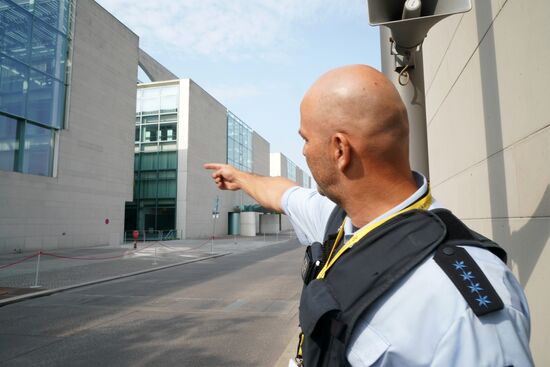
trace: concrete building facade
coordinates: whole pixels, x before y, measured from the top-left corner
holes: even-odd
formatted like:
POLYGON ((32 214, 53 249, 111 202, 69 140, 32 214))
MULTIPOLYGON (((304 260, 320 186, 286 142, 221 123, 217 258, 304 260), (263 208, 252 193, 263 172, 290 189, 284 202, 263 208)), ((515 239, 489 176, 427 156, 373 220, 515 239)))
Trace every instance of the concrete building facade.
MULTIPOLYGON (((270 153, 270 176, 279 176, 287 178, 294 181, 299 185, 306 188, 312 188, 312 178, 303 170, 282 153, 278 152, 270 153)), ((269 229, 268 233, 274 233, 280 231, 287 231, 292 230, 292 226, 286 215, 278 215, 277 220, 270 218, 269 223, 266 219, 266 225, 262 226, 269 229)))
POLYGON ((430 31, 423 48, 424 54, 430 173, 434 195, 475 230, 494 239, 508 251, 511 268, 525 288, 532 314, 531 345, 537 367, 550 365, 550 314, 547 310, 550 299, 548 288, 550 253, 550 140, 550 122, 546 109, 550 74, 546 70, 546 61, 550 61, 550 49, 546 47, 550 26, 546 16, 550 13, 550 3, 543 0, 490 0, 473 2, 473 9, 468 13, 451 17, 439 23, 430 31))
POLYGON ((132 132, 134 127, 135 85, 137 75, 138 37, 95 2, 91 0, 69 1, 22 1, 0 0, 0 35, 2 39, 0 53, 0 178, 0 252, 121 243, 123 234, 124 203, 132 198, 132 132))
POLYGON ((135 177, 134 199, 126 208, 126 231, 136 229, 151 232, 162 231, 166 234, 173 230, 178 237, 193 238, 203 238, 213 235, 227 235, 229 213, 241 210, 243 206, 256 203, 242 192, 220 191, 213 183, 209 173, 203 167, 204 163, 214 162, 229 163, 243 170, 265 175, 269 172, 269 143, 203 89, 190 79, 174 80, 139 84, 136 114, 135 153, 135 177), (213 212, 220 213, 214 223, 213 212))
POLYGON ((278 152, 270 153, 270 167, 269 176, 279 176, 287 178, 294 181, 303 187, 312 188, 312 180, 311 176, 282 153, 278 152))

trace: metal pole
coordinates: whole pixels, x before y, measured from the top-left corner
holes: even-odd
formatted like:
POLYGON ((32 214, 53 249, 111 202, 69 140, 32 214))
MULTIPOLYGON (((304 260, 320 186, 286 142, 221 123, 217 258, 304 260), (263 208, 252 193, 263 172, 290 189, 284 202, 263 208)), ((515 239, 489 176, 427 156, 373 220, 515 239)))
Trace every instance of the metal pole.
POLYGON ((154 252, 154 260, 153 265, 157 265, 157 244, 155 241, 154 252))
POLYGON ((40 260, 42 251, 41 253, 41 250, 38 254, 37 259, 36 269, 35 276, 35 281, 33 286, 30 287, 32 288, 38 288, 42 287, 38 285, 39 272, 40 260))
POLYGON ((213 245, 215 233, 216 216, 217 215, 213 214, 213 227, 211 241, 211 254, 213 254, 213 245))
POLYGON ((405 86, 399 85, 399 73, 395 71, 395 57, 391 52, 391 45, 390 41, 391 33, 389 27, 381 26, 380 31, 381 59, 381 65, 383 74, 390 79, 398 91, 406 107, 409 121, 409 149, 411 168, 429 178, 429 166, 425 101, 425 92, 423 68, 422 48, 414 54, 414 67, 406 69, 409 74, 409 81, 405 86))

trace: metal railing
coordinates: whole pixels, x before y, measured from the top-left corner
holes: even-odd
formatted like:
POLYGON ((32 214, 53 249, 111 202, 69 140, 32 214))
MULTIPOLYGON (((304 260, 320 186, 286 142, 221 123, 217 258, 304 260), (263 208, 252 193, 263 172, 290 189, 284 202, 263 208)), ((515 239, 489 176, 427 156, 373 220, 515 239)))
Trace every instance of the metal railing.
MULTIPOLYGON (((138 230, 139 234, 137 240, 140 241, 155 241, 178 240, 183 239, 183 230, 169 229, 171 230, 138 230)), ((124 231, 124 242, 130 242, 134 241, 133 232, 135 231, 124 231)))

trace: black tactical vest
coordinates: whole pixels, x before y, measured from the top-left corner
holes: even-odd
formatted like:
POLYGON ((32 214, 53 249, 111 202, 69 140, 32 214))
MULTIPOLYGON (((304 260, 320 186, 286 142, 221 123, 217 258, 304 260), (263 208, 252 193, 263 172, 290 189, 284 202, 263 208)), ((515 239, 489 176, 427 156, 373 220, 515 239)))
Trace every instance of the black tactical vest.
MULTIPOLYGON (((464 249, 456 246, 474 246, 487 249, 506 262, 506 252, 493 242, 469 229, 448 210, 438 209, 432 211, 412 210, 396 216, 369 233, 343 255, 330 269, 324 279, 314 279, 305 286, 301 297, 299 315, 300 323, 304 337, 302 347, 303 362, 305 367, 320 366, 348 366, 346 351, 352 332, 357 321, 377 299, 426 258, 432 256, 449 277, 478 316, 501 309, 502 302, 477 265, 464 249), (464 264, 464 260, 468 266, 477 267, 476 277, 485 279, 483 284, 489 301, 479 305, 479 300, 472 297, 456 271, 456 264, 464 264)), ((334 240, 334 235, 346 214, 341 208, 336 208, 330 218, 326 228, 324 246, 332 246, 330 239, 334 240)))

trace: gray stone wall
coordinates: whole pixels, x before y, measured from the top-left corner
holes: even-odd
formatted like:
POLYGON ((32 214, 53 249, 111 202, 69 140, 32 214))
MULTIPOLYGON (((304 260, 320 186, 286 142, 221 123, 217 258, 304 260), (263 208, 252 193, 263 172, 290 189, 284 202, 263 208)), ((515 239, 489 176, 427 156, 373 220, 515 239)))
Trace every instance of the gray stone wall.
MULTIPOLYGON (((216 223, 216 235, 227 235, 228 218, 227 214, 238 202, 238 193, 218 190, 210 176, 210 172, 203 168, 204 163, 212 162, 225 163, 227 158, 227 111, 224 106, 191 80, 189 87, 189 112, 188 133, 187 182, 186 194, 187 198, 186 217, 186 226, 185 237, 190 238, 203 238, 211 235, 213 228, 212 212, 216 198, 219 197, 220 203, 219 209, 221 214, 216 223)), ((183 195, 178 189, 178 196, 183 195)))
POLYGON ((138 37, 92 0, 78 0, 76 6, 70 98, 67 129, 61 130, 57 137, 58 143, 56 162, 57 173, 55 178, 27 175, 11 172, 0 172, 0 251, 47 249, 121 243, 124 224, 124 203, 132 199, 133 158, 138 46, 138 37))
POLYGON ((253 169, 254 173, 265 176, 269 176, 270 172, 270 146, 269 142, 257 133, 253 131, 253 169))
POLYGON ((424 44, 424 56, 431 182, 435 196, 451 209, 474 229, 495 239, 509 252, 509 264, 526 290, 532 314, 532 348, 537 366, 550 365, 550 353, 547 348, 550 338, 550 315, 547 310, 550 299, 548 284, 550 255, 550 126, 547 109, 550 74, 545 70, 550 57, 550 49, 546 47, 550 24, 547 20, 550 9, 550 3, 543 0, 522 1, 518 0, 475 1, 471 12, 446 19, 431 30, 424 44))
POLYGON ((141 49, 139 49, 138 63, 139 65, 152 82, 156 82, 174 80, 179 78, 147 53, 141 49))
POLYGON ((301 186, 305 186, 303 183, 304 177, 304 173, 302 169, 298 167, 296 169, 296 182, 301 186))

